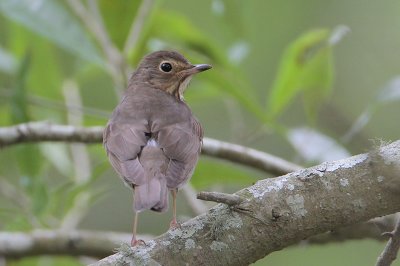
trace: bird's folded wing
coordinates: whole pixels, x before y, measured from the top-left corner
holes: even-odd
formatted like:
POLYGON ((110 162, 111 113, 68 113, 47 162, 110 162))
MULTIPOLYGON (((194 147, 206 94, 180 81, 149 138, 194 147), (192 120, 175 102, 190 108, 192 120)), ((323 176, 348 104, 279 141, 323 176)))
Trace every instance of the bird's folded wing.
POLYGON ((109 157, 110 161, 114 168, 124 179, 127 183, 135 185, 140 185, 145 182, 145 178, 143 168, 138 159, 138 155, 141 151, 141 147, 146 144, 146 137, 141 126, 132 124, 124 124, 114 123, 110 122, 107 126, 103 134, 103 143, 109 157))
POLYGON ((203 133, 200 123, 194 118, 187 123, 175 124, 161 129, 158 135, 158 141, 167 157, 171 159, 167 172, 167 186, 170 188, 177 188, 184 184, 191 176, 198 159, 201 148, 203 133))

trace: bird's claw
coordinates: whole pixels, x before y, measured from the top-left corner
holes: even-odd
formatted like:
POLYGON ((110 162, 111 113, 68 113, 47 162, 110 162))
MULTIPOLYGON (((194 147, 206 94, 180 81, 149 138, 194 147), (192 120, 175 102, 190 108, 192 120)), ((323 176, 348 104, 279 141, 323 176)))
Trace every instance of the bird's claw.
POLYGON ((181 228, 181 224, 176 221, 177 220, 172 220, 170 224, 170 229, 174 229, 181 228))
POLYGON ((133 237, 131 241, 131 246, 134 247, 141 245, 146 245, 145 241, 141 239, 137 239, 133 237))

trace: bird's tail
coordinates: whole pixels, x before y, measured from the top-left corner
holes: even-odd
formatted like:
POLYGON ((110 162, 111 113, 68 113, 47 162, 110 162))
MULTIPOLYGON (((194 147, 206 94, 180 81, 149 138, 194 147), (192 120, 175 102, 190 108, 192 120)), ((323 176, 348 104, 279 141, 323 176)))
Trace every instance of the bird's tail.
POLYGON ((134 205, 135 211, 141 211, 146 209, 150 209, 154 211, 161 212, 168 210, 168 192, 167 183, 165 175, 169 160, 164 154, 162 150, 155 146, 150 146, 146 145, 143 149, 139 157, 140 162, 144 169, 146 179, 144 183, 136 185, 134 191, 134 205))
POLYGON ((134 205, 135 211, 139 212, 143 210, 150 209, 154 211, 161 212, 168 210, 168 190, 166 184, 166 179, 159 179, 153 178, 144 184, 135 187, 134 194, 134 205))

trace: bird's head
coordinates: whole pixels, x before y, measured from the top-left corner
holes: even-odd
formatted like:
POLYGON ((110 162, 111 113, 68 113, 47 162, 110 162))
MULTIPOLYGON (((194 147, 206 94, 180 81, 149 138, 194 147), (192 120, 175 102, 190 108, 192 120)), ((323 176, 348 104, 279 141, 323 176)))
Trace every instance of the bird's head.
POLYGON ((167 92, 174 96, 178 99, 183 100, 183 94, 193 75, 211 68, 211 65, 206 64, 192 65, 185 57, 178 53, 173 51, 158 51, 145 56, 142 60, 134 74, 133 74, 130 82, 133 83, 143 83, 142 82, 150 84, 154 88, 159 89, 167 92))

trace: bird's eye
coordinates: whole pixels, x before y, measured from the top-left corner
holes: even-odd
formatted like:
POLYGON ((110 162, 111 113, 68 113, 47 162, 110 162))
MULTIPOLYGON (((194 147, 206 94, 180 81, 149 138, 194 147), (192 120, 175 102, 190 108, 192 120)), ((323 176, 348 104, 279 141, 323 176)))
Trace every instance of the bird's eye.
POLYGON ((163 62, 162 64, 161 62, 160 69, 164 72, 170 72, 172 70, 172 66, 171 64, 167 62, 163 62))

